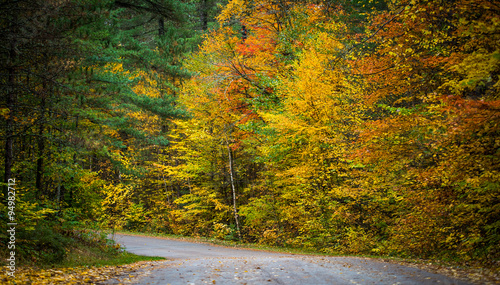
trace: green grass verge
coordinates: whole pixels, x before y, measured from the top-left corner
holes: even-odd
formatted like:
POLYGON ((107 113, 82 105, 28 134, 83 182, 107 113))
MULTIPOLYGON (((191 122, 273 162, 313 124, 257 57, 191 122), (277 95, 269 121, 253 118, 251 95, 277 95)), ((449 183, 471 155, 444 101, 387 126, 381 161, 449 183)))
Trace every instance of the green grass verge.
POLYGON ((81 244, 76 244, 70 248, 64 260, 60 263, 54 264, 49 266, 56 268, 59 267, 77 267, 86 266, 90 267, 113 266, 135 263, 141 261, 145 261, 166 260, 163 257, 145 256, 138 255, 124 251, 122 252, 112 253, 108 251, 104 251, 100 248, 93 247, 81 244))

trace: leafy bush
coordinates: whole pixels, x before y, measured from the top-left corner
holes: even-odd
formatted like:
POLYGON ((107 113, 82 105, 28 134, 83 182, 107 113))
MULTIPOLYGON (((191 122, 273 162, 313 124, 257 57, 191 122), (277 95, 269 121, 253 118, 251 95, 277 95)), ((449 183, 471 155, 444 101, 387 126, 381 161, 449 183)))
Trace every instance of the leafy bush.
POLYGON ((21 231, 18 233, 19 251, 25 258, 30 257, 32 262, 46 264, 58 263, 62 261, 66 255, 66 249, 71 243, 72 239, 64 235, 54 227, 54 222, 39 222, 36 226, 34 231, 21 231))

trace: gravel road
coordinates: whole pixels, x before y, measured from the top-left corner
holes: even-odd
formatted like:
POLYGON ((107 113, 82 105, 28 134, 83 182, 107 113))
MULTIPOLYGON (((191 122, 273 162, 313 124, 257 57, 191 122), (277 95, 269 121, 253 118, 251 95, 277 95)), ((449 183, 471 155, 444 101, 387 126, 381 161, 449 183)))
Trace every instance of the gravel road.
POLYGON ((330 257, 286 254, 244 249, 225 247, 201 243, 196 243, 162 238, 122 235, 117 235, 113 238, 130 252, 141 255, 160 256, 169 259, 157 263, 148 269, 143 269, 130 283, 142 285, 149 284, 277 284, 303 285, 310 284, 314 285, 331 284, 451 284, 464 285, 469 283, 414 268, 367 258, 345 257, 330 257))

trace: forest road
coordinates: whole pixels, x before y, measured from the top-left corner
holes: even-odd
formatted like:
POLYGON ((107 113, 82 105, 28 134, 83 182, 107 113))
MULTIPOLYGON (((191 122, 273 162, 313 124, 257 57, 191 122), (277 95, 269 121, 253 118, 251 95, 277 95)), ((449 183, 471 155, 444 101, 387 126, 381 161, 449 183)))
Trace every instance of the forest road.
POLYGON ((465 284, 469 283, 418 269, 369 258, 312 256, 270 252, 247 249, 243 249, 169 239, 116 234, 114 237, 115 241, 125 247, 127 251, 137 254, 144 255, 166 257, 167 261, 162 261, 147 269, 140 269, 136 277, 131 280, 131 284, 159 284, 163 285, 170 284, 274 284, 307 285, 336 284, 465 284))

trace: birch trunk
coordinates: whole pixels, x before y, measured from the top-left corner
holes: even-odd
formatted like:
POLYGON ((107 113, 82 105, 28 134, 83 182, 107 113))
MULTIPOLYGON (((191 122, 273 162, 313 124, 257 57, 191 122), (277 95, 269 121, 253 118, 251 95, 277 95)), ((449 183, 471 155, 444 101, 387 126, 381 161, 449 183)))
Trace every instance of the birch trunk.
POLYGON ((230 179, 232 192, 233 200, 233 209, 237 232, 239 241, 241 241, 241 234, 240 230, 238 214, 237 210, 236 195, 234 179, 233 170, 233 161, 232 154, 231 150, 229 146, 229 142, 226 138, 226 144, 228 152, 229 164, 230 179))

